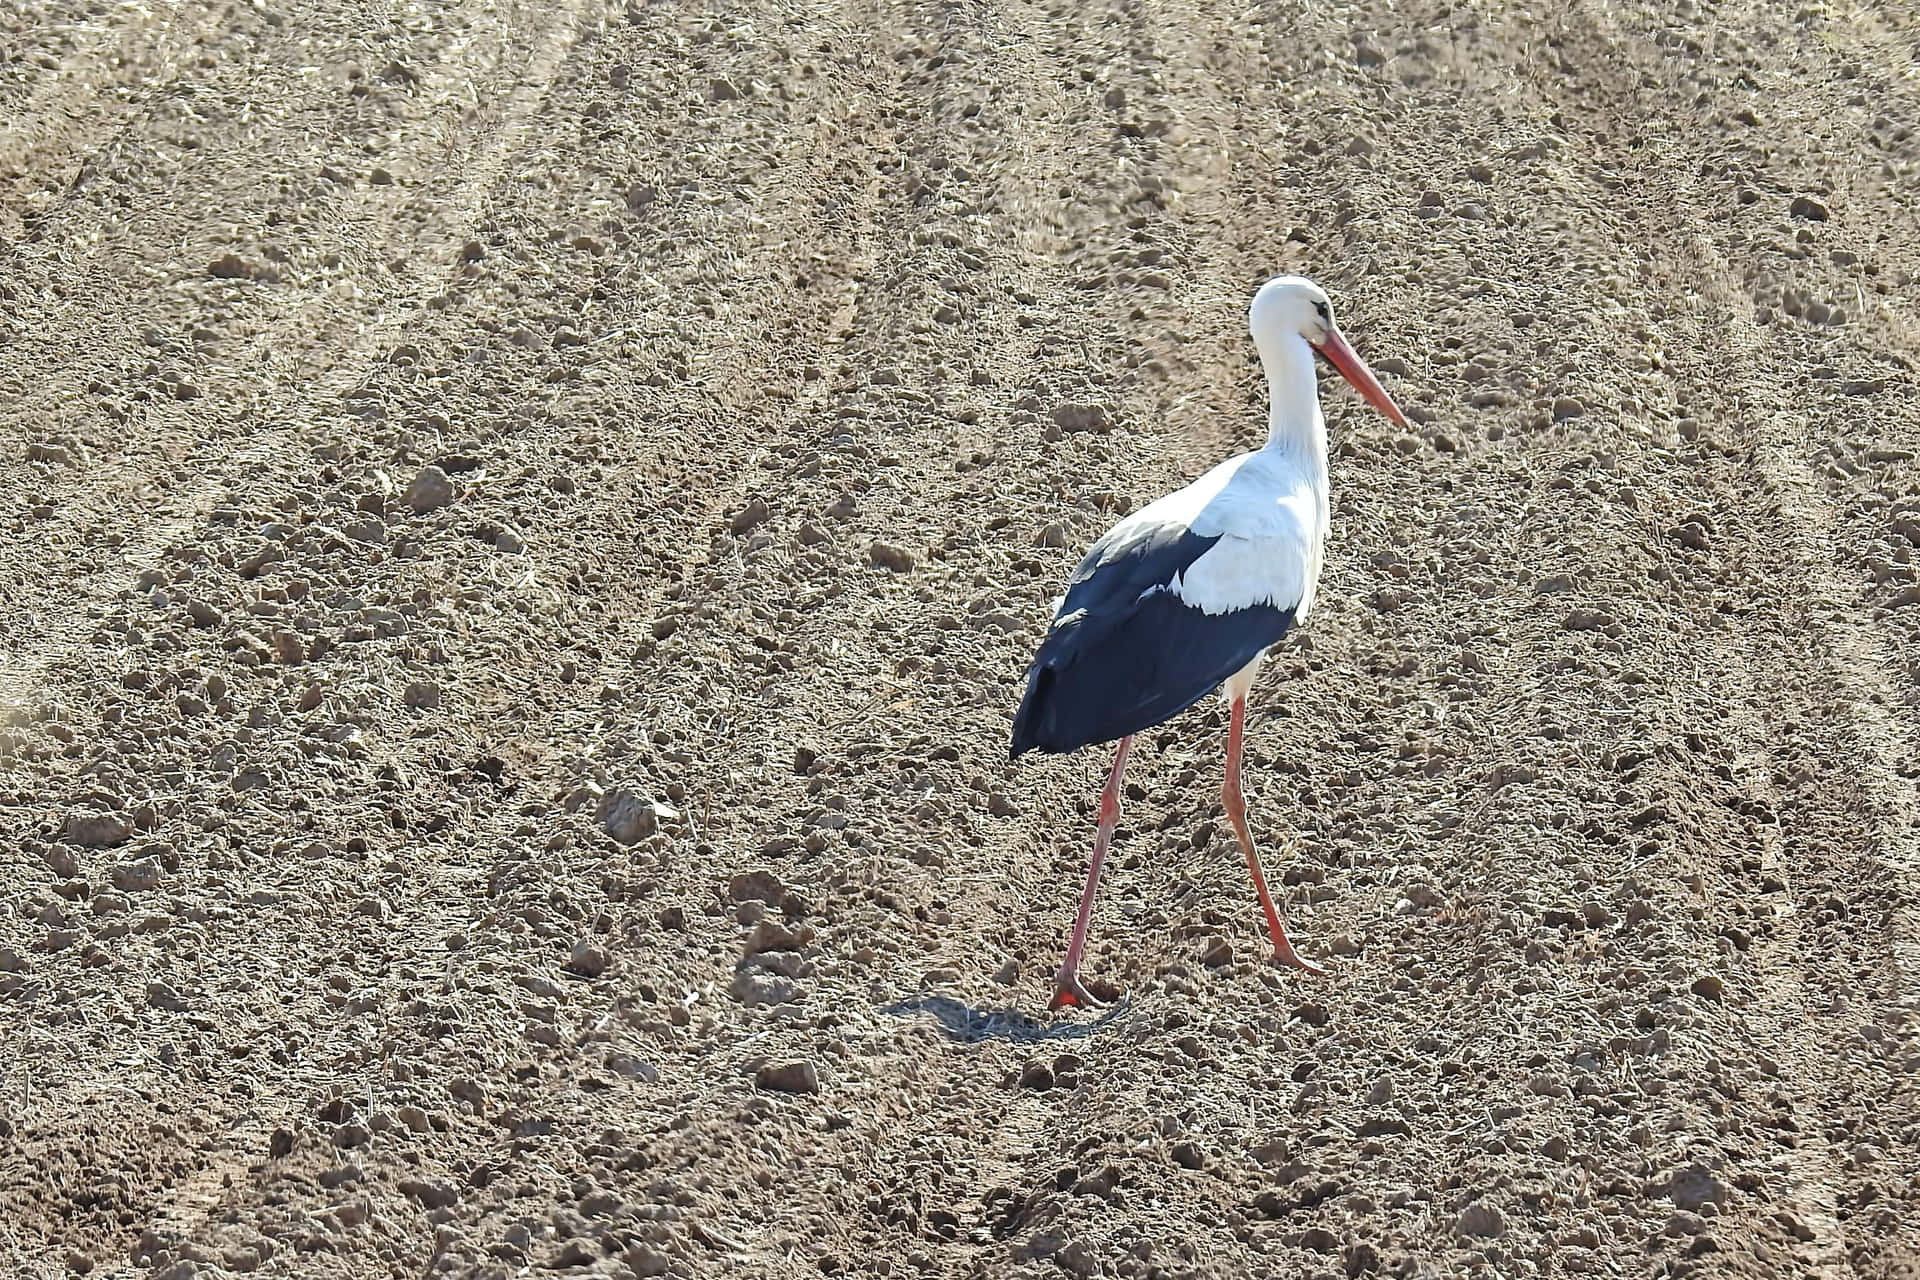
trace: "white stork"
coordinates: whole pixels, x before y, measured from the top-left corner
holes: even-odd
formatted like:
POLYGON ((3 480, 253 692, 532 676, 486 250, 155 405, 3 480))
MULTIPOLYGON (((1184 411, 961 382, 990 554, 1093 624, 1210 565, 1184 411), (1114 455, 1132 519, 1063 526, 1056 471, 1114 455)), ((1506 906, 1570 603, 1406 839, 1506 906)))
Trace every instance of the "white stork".
POLYGON ((1335 325, 1327 293, 1305 277, 1283 276, 1265 282, 1252 299, 1248 323, 1266 375, 1271 399, 1267 445, 1223 462, 1193 483, 1128 515, 1094 543, 1074 572, 1031 668, 1012 730, 1012 757, 1029 750, 1058 753, 1119 739, 1100 805, 1097 837, 1071 940, 1056 981, 1056 1004, 1098 1005, 1077 977, 1101 869, 1118 816, 1121 783, 1133 733, 1168 720, 1219 686, 1230 707, 1223 799, 1261 903, 1278 959, 1317 974, 1325 970, 1296 953, 1268 890, 1248 826, 1240 778, 1245 701, 1266 651, 1309 614, 1322 564, 1330 515, 1327 434, 1318 399, 1313 354, 1318 350, 1376 408, 1404 427, 1407 420, 1335 325))

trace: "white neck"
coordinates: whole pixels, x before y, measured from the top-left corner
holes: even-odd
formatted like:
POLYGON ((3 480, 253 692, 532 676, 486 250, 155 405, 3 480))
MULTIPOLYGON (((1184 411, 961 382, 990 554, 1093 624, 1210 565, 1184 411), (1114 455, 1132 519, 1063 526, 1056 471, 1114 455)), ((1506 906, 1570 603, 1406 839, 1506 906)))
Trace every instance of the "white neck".
POLYGON ((1276 339, 1256 342, 1269 386, 1270 404, 1268 449, 1295 455, 1325 471, 1327 455, 1326 430, 1317 395, 1317 381, 1313 349, 1301 335, 1289 332, 1276 339))

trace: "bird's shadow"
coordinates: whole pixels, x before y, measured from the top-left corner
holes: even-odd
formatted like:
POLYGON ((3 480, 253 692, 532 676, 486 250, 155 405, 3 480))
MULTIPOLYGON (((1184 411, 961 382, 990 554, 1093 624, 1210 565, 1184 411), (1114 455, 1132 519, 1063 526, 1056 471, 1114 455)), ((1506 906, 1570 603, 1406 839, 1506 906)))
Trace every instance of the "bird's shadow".
POLYGON ((1131 1011, 1131 999, 1123 996, 1088 1023, 1041 1023, 1014 1009, 980 1010, 952 997, 932 995, 904 999, 884 1007, 881 1012, 900 1018, 929 1015, 949 1039, 970 1044, 996 1039, 1013 1043, 1038 1043, 1087 1039, 1131 1011))

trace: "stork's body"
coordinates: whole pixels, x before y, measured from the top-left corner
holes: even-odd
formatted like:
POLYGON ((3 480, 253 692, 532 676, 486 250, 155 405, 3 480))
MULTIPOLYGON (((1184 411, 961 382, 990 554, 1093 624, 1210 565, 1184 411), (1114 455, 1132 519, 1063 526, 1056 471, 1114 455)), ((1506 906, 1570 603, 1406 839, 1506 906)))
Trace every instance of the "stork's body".
POLYGON ((1266 886, 1246 820, 1239 779, 1246 697, 1267 649, 1309 614, 1322 564, 1330 511, 1326 429, 1318 400, 1313 357, 1320 350, 1378 408, 1403 424, 1405 419, 1334 326, 1325 293, 1301 277, 1280 277, 1261 287, 1250 308, 1250 326, 1268 381, 1271 399, 1268 441, 1264 448, 1229 459, 1186 487, 1129 515, 1096 541, 1076 569, 1031 669, 1013 729, 1013 756, 1030 749, 1059 753, 1118 738, 1119 745, 1102 801, 1092 864, 1069 949, 1057 981, 1061 1001, 1094 1003, 1077 978, 1101 867, 1117 817, 1120 785, 1133 733, 1165 721, 1219 687, 1231 706, 1224 803, 1241 843, 1280 959, 1319 973, 1294 950, 1266 886))

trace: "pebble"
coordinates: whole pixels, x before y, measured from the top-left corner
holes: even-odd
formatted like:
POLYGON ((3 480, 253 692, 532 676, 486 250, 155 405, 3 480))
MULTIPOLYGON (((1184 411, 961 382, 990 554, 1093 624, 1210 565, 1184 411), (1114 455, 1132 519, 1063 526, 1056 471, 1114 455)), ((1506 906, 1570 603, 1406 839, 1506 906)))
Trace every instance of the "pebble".
POLYGON ((627 1250, 622 1256, 622 1260, 639 1277, 645 1280, 667 1274, 671 1266, 671 1260, 668 1255, 647 1244, 638 1244, 627 1250))
POLYGON ((454 485, 447 473, 438 465, 429 465, 421 469, 409 485, 404 496, 405 504, 417 513, 424 514, 439 510, 452 504, 456 496, 454 485))
POLYGON ((161 883, 164 873, 159 860, 152 857, 145 857, 132 862, 116 865, 109 874, 114 887, 127 892, 139 892, 152 890, 161 883))
POLYGON ((1056 406, 1051 415, 1052 421, 1064 431, 1070 432, 1091 431, 1102 434, 1111 429, 1111 420, 1104 406, 1088 403, 1067 403, 1056 406))
POLYGON ((755 869, 738 873, 731 878, 728 885, 729 898, 736 903, 758 901, 768 905, 777 905, 786 893, 786 888, 774 873, 765 869, 755 869))
POLYGON ((618 787, 602 795, 596 810, 596 820, 611 838, 624 845, 633 845, 656 831, 661 821, 677 816, 676 811, 635 790, 625 787, 618 787))
POLYGON ((755 924, 744 946, 744 954, 750 956, 773 952, 796 952, 813 940, 815 934, 812 928, 804 925, 791 929, 779 921, 764 919, 755 924))
POLYGON ((1790 206, 1790 212, 1793 217, 1807 221, 1826 222, 1829 218, 1829 210, 1822 202, 1806 196, 1798 196, 1793 199, 1790 206))
POLYGON ((742 536, 753 531, 770 518, 770 507, 764 499, 755 496, 741 510, 733 515, 729 522, 729 530, 733 535, 742 536))
POLYGON ((1555 399, 1552 404, 1552 413, 1554 420, 1560 421, 1583 416, 1586 410, 1582 401, 1574 397, 1562 396, 1555 399))
POLYGON ((460 1201, 459 1190, 450 1181, 440 1178, 417 1178, 401 1180, 397 1187, 402 1193, 429 1209, 452 1207, 460 1201))
POLYGON ((763 1066, 755 1072, 755 1082, 760 1088, 783 1092, 813 1094, 819 1093, 820 1087, 817 1069, 811 1061, 802 1059, 763 1066))
POLYGON ((1470 1204, 1460 1212, 1455 1221, 1455 1229, 1461 1235, 1479 1238, 1497 1237, 1505 1233, 1506 1227, 1504 1216, 1498 1208, 1477 1201, 1470 1204))
POLYGON ((75 844, 93 848, 114 847, 125 843, 133 835, 133 826, 127 818, 117 813, 88 811, 76 811, 69 814, 64 827, 65 838, 75 844))
POLYGON ((1693 1163, 1675 1172, 1666 1184, 1665 1193, 1679 1209, 1697 1212, 1706 1204, 1712 1203, 1719 1207, 1725 1206, 1728 1199, 1728 1188, 1703 1164, 1693 1163))
POLYGON ((187 1006, 185 1001, 177 991, 164 981, 155 980, 147 983, 146 996, 150 1007, 176 1012, 185 1010, 187 1006))
POLYGON ((869 553, 872 564, 899 573, 910 572, 915 566, 915 558, 909 551, 896 545, 876 539, 871 545, 869 553))
POLYGON ((590 978, 596 978, 605 973, 610 966, 611 960, 607 952, 589 940, 581 939, 573 944, 565 967, 571 972, 590 978))

